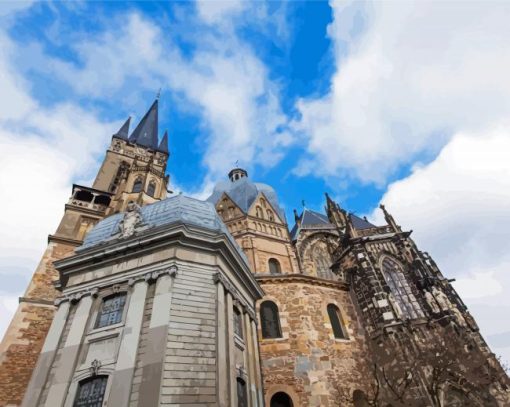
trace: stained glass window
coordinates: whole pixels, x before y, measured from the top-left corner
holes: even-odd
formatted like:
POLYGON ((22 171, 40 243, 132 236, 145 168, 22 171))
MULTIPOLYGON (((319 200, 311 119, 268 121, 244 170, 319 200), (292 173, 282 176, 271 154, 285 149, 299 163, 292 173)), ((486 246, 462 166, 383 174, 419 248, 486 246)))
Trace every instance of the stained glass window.
POLYGON ((279 314, 277 305, 271 301, 264 301, 260 307, 260 311, 262 334, 263 338, 281 338, 281 331, 279 319, 279 314))
POLYGON ((107 383, 107 376, 95 376, 95 377, 84 380, 79 383, 77 394, 74 403, 73 407, 101 407, 103 402, 105 392, 107 383))
POLYGON ((122 318, 123 311, 126 299, 126 294, 122 293, 118 294, 104 298, 97 318, 95 328, 99 328, 115 324, 121 322, 122 318))

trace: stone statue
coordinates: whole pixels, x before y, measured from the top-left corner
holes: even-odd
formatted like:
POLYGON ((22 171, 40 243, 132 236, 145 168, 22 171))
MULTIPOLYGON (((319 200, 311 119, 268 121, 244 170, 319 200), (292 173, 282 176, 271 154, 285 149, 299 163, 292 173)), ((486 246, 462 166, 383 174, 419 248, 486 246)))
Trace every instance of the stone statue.
POLYGON ((400 306, 396 301, 392 294, 390 292, 387 297, 393 311, 397 319, 402 319, 403 314, 402 310, 400 306))
POLYGON ((119 229, 120 237, 128 237, 133 235, 137 227, 142 224, 143 220, 140 209, 140 206, 133 202, 129 202, 127 206, 126 211, 123 218, 119 224, 118 229, 119 229))
POLYGON ((451 309, 453 307, 452 306, 448 298, 445 293, 441 291, 436 287, 432 287, 432 294, 439 305, 439 306, 442 311, 446 311, 451 309))
POLYGON ((462 314, 458 309, 458 308, 453 306, 451 309, 452 313, 454 314, 455 318, 460 326, 465 327, 467 327, 467 324, 462 314))
POLYGON ((426 301, 432 310, 433 313, 436 314, 440 312, 441 311, 437 304, 437 303, 433 295, 428 290, 424 290, 425 296, 426 301))

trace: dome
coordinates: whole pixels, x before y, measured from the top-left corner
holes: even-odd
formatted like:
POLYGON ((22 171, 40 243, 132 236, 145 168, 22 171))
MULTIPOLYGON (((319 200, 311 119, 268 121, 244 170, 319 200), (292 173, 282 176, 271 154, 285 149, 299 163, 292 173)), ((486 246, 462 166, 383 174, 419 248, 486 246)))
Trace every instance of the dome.
POLYGON ((259 194, 262 192, 283 221, 285 221, 285 217, 284 212, 279 205, 276 193, 272 187, 266 184, 253 182, 246 176, 233 181, 220 181, 215 186, 212 194, 206 201, 216 204, 225 192, 239 207, 246 214, 259 194))
MULTIPOLYGON (((234 243, 240 253, 244 256, 232 237, 224 224, 217 214, 214 206, 209 202, 202 201, 181 195, 177 195, 155 203, 144 206, 140 210, 144 230, 165 225, 178 224, 186 224, 201 227, 227 235, 230 240, 234 243)), ((94 227, 87 235, 82 245, 76 250, 81 251, 100 244, 105 244, 118 237, 119 227, 119 223, 124 217, 124 213, 119 213, 106 218, 97 223, 94 227)))

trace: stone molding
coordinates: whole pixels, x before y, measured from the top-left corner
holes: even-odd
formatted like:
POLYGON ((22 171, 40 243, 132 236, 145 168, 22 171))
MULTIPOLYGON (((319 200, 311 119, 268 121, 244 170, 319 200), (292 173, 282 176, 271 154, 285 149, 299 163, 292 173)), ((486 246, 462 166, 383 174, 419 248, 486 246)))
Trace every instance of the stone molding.
POLYGON ((255 312, 252 306, 251 306, 244 300, 239 292, 235 286, 220 272, 216 272, 213 276, 213 280, 215 284, 222 282, 221 283, 227 292, 231 294, 235 302, 241 305, 242 307, 250 316, 256 323, 258 323, 255 312))
POLYGON ((324 279, 317 277, 305 275, 297 274, 283 274, 279 275, 255 275, 257 281, 263 284, 266 283, 281 283, 285 284, 292 283, 302 283, 307 284, 324 286, 330 288, 340 289, 345 290, 349 290, 349 283, 342 281, 337 281, 324 279))
MULTIPOLYGON (((115 286, 118 286, 120 282, 125 282, 125 277, 121 277, 121 278, 112 283, 111 281, 95 287, 83 289, 73 293, 64 295, 58 298, 54 301, 54 305, 57 306, 66 301, 77 302, 87 295, 91 295, 95 298, 98 294, 100 289, 111 286, 113 286, 115 292, 115 286)), ((127 283, 129 287, 132 287, 136 282, 141 281, 151 282, 156 281, 160 277, 164 275, 168 275, 173 278, 177 275, 178 269, 177 265, 171 265, 158 270, 141 273, 128 279, 127 283)))

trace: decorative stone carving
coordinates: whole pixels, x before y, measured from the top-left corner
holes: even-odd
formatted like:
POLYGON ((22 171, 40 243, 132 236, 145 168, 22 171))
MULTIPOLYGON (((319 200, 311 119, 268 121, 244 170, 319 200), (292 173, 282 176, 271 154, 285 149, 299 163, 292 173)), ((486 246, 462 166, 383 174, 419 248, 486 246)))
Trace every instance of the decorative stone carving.
POLYGON ((138 227, 143 225, 143 218, 141 214, 141 210, 140 206, 133 202, 129 202, 127 206, 126 211, 123 218, 120 222, 118 228, 119 237, 129 237, 133 235, 138 227))
POLYGON ((433 295, 428 290, 424 290, 424 293, 425 299, 427 303, 430 307, 431 308, 433 313, 435 314, 440 313, 441 310, 440 309, 433 295))
POLYGON ((95 376, 99 373, 99 370, 101 366, 101 362, 99 360, 95 359, 91 362, 90 370, 92 375, 95 376))
POLYGON ((402 310, 391 293, 389 293, 387 297, 388 299, 388 301, 397 319, 402 319, 403 314, 402 310))
POLYGON ((463 327, 468 327, 467 323, 462 314, 458 309, 457 307, 452 306, 451 311, 453 314, 458 324, 463 327))
POLYGON ((432 287, 432 294, 435 299, 439 305, 439 306, 442 311, 446 311, 451 309, 453 308, 448 298, 445 293, 441 291, 436 287, 432 287))
POLYGON ((145 280, 147 282, 151 281, 155 281, 161 276, 167 274, 174 279, 176 277, 178 269, 176 265, 173 265, 169 267, 161 270, 146 273, 135 276, 129 279, 128 284, 131 288, 137 281, 145 280))

